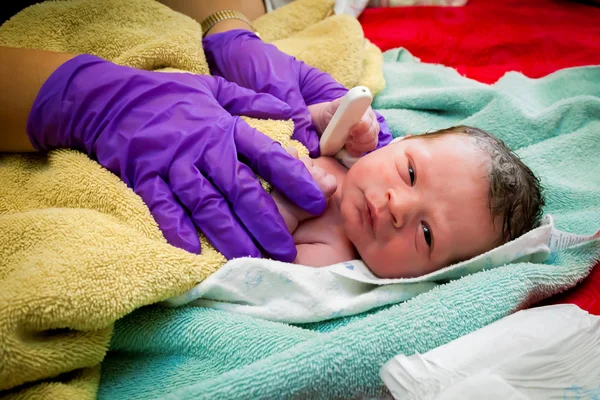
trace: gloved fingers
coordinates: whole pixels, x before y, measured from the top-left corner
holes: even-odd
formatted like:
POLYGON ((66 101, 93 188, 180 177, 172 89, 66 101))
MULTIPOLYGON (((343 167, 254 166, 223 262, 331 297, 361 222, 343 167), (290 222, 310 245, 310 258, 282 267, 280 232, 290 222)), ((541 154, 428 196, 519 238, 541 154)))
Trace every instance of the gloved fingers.
MULTIPOLYGON (((195 164, 200 171, 227 200, 234 215, 260 248, 273 258, 282 261, 293 262, 297 254, 293 239, 287 228, 286 224, 270 194, 266 192, 250 168, 238 160, 238 157, 244 157, 244 153, 238 154, 239 146, 235 141, 236 137, 258 132, 245 123, 240 117, 230 117, 229 126, 222 126, 226 130, 221 137, 219 142, 215 142, 214 149, 206 149, 195 164)), ((277 144, 279 150, 289 159, 301 163, 287 153, 281 145, 277 144)), ((188 196, 193 197, 199 190, 189 192, 188 196)), ((278 164, 277 168, 285 169, 287 164, 278 164)), ((250 153, 256 156, 271 156, 267 154, 250 153)), ((255 136, 261 136, 273 142, 265 135, 261 133, 255 136)), ((228 237, 234 236, 229 233, 228 237)))
POLYGON ((294 131, 292 138, 302 143, 308 150, 310 156, 315 158, 320 156, 320 149, 319 144, 320 138, 317 132, 315 124, 313 122, 307 108, 296 111, 293 118, 294 125, 294 131))
POLYGON ((235 139, 237 150, 249 166, 291 201, 307 212, 313 215, 319 215, 323 213, 326 207, 325 197, 301 160, 296 159, 289 155, 281 145, 262 133, 250 127, 242 120, 238 118, 235 127, 235 139))
POLYGON ((169 187, 163 179, 157 175, 144 179, 140 179, 134 190, 142 199, 145 202, 167 241, 172 245, 183 249, 189 252, 199 254, 201 251, 200 243, 196 228, 186 211, 177 201, 169 187))
POLYGON ((293 112, 290 106, 284 102, 269 94, 265 93, 257 93, 253 90, 242 87, 234 83, 229 82, 220 77, 214 77, 211 87, 214 96, 218 103, 229 113, 233 115, 253 117, 263 119, 286 120, 292 118, 293 112))
POLYGON ((303 99, 307 105, 311 105, 321 102, 332 101, 345 95, 349 91, 343 85, 335 80, 331 75, 297 60, 299 64, 299 85, 303 99))
POLYGON ((319 138, 309 113, 299 92, 288 94, 292 99, 291 104, 302 105, 293 109, 286 103, 267 93, 258 93, 229 82, 219 77, 215 77, 215 82, 213 90, 216 99, 226 111, 233 115, 267 119, 285 120, 292 118, 294 125, 294 133, 292 138, 299 141, 306 146, 311 156, 315 157, 319 155, 319 138))
MULTIPOLYGON (((247 232, 233 213, 226 199, 198 169, 192 161, 182 159, 175 162, 169 171, 169 179, 174 192, 180 201, 187 209, 194 223, 214 247, 228 259, 243 257, 261 257, 260 252, 247 232)), ((249 204, 255 205, 255 199, 250 199, 249 204)), ((222 169, 230 172, 231 168, 223 168, 222 169)))

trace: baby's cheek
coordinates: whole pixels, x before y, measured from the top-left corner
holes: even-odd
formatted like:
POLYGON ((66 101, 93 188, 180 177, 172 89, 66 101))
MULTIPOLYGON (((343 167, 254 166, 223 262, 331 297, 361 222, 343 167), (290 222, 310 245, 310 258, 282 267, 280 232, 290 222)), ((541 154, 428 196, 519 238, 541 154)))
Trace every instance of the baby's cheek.
POLYGON ((372 250, 377 247, 376 251, 370 251, 363 259, 372 272, 381 278, 393 279, 414 277, 421 276, 422 262, 414 251, 414 246, 410 246, 408 241, 400 234, 386 242, 379 241, 376 246, 372 246, 372 250))

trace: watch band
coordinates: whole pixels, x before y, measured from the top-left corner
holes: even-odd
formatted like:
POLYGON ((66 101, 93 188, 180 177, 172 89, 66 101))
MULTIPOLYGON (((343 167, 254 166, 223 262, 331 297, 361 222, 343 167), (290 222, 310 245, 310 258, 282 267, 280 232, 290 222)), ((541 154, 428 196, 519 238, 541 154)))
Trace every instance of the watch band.
POLYGON ((249 25, 252 30, 258 35, 253 26, 250 20, 243 14, 237 11, 233 10, 220 10, 210 15, 201 22, 201 26, 203 33, 203 38, 211 28, 219 22, 228 19, 238 19, 243 21, 249 25))

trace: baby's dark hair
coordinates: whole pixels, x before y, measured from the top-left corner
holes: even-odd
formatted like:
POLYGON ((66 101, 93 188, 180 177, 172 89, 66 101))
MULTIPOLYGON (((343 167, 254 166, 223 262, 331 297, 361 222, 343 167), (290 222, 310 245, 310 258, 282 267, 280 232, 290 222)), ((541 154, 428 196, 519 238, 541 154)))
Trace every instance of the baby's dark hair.
POLYGON ((462 125, 414 136, 431 138, 447 134, 463 134, 473 139, 476 146, 490 158, 490 164, 488 170, 489 188, 489 206, 494 221, 499 217, 502 221, 502 228, 500 236, 500 244, 513 240, 536 227, 542 215, 542 209, 545 204, 542 187, 539 179, 503 141, 480 129, 462 125))

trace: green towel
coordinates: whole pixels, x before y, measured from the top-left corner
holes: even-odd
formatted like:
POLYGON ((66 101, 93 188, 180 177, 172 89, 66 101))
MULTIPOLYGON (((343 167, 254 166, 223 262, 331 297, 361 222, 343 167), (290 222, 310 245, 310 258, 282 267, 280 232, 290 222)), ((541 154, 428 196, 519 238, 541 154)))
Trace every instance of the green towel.
MULTIPOLYGON (((99 398, 208 398, 212 399, 269 398, 356 398, 383 395, 386 391, 378 375, 381 366, 398 353, 425 352, 575 285, 587 275, 600 255, 600 239, 552 254, 546 264, 513 264, 482 272, 442 285, 409 301, 355 316, 315 324, 294 326, 203 308, 164 309, 154 305, 141 309, 117 322, 109 354, 102 366, 102 377, 99 398)), ((456 71, 442 66, 420 63, 403 49, 385 52, 384 70, 387 86, 373 104, 386 118, 396 136, 433 130, 459 124, 469 124, 489 131, 506 140, 542 178, 547 197, 546 212, 552 214, 559 229, 582 234, 593 234, 600 226, 600 67, 575 68, 563 70, 542 79, 532 80, 516 73, 509 73, 491 87, 460 76, 456 71)))

